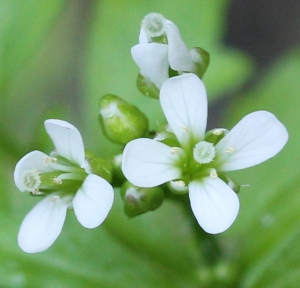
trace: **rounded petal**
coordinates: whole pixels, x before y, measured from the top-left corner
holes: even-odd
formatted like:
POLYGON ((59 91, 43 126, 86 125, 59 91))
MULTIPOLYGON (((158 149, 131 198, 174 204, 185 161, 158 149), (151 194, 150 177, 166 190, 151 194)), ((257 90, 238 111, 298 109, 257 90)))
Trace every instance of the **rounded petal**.
POLYGON ((205 86, 201 80, 194 74, 182 74, 184 75, 174 77, 167 80, 161 88, 160 97, 160 102, 165 115, 172 130, 175 134, 179 142, 184 146, 189 143, 193 145, 204 139, 207 119, 207 99, 205 86))
POLYGON ((237 170, 253 166, 265 161, 274 156, 284 147, 288 139, 288 133, 285 127, 272 113, 265 111, 258 111, 249 114, 242 119, 216 146, 217 154, 216 160, 219 164, 218 169, 220 171, 230 171, 237 170))
POLYGON ((123 152, 122 169, 125 176, 132 184, 141 187, 154 187, 174 179, 180 178, 181 174, 180 170, 175 164, 181 160, 183 150, 179 149, 176 153, 172 153, 171 147, 154 140, 141 138, 132 141, 127 144, 123 152))
POLYGON ((192 59, 192 57, 186 45, 182 40, 180 33, 176 25, 172 22, 168 20, 166 22, 165 29, 168 41, 168 49, 169 47, 168 55, 170 67, 174 70, 179 71, 191 72, 195 70, 195 64, 192 59))
POLYGON ((20 159, 15 168, 14 173, 14 180, 17 187, 21 192, 23 192, 27 190, 22 181, 22 176, 25 170, 28 170, 35 169, 39 172, 49 172, 54 170, 48 166, 46 166, 43 162, 45 158, 49 157, 48 155, 42 152, 38 151, 32 151, 20 159))
POLYGON ((140 29, 139 39, 139 43, 142 44, 146 44, 150 42, 149 40, 150 40, 148 36, 147 37, 147 33, 143 30, 143 28, 140 29))
POLYGON ((221 233, 230 227, 236 218, 239 210, 239 199, 235 192, 224 182, 218 178, 205 177, 202 181, 192 181, 189 185, 189 196, 192 210, 199 224, 207 233, 214 234, 221 233))
POLYGON ((83 163, 85 158, 85 153, 83 141, 80 133, 76 127, 65 121, 61 120, 54 119, 50 119, 45 121, 45 127, 47 132, 52 140, 58 154, 63 157, 67 159, 71 162, 79 165, 80 167, 83 163))
POLYGON ((168 54, 168 47, 166 44, 154 43, 150 43, 148 44, 138 44, 132 47, 131 51, 132 57, 141 70, 141 73, 146 76, 159 88, 161 87, 165 80, 169 79, 168 70, 169 68, 167 52, 168 54))
POLYGON ((94 228, 100 225, 104 221, 108 214, 112 206, 114 197, 114 192, 112 187, 107 181, 100 177, 93 174, 89 174, 86 178, 81 187, 77 192, 73 200, 73 206, 75 214, 78 220, 84 227, 89 228, 94 228))
POLYGON ((27 214, 22 223, 19 231, 18 238, 18 242, 21 249, 28 253, 34 253, 41 252, 49 248, 54 242, 60 234, 66 217, 66 213, 69 203, 70 202, 63 198, 62 199, 58 198, 52 194, 46 197, 41 201, 27 214))

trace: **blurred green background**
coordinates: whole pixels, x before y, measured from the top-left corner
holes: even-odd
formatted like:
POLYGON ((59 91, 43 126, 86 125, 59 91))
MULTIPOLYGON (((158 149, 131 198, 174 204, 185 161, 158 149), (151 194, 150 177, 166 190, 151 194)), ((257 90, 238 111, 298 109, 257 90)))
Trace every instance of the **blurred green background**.
POLYGON ((300 275, 300 173, 299 166, 300 80, 300 3, 296 0, 286 1, 216 0, 172 0, 126 0, 75 0, 71 1, 53 0, 0 0, 0 166, 0 287, 204 287, 299 287, 300 275), (122 211, 122 203, 117 189, 113 208, 103 225, 91 231, 80 226, 73 213, 69 213, 62 233, 52 247, 40 254, 26 254, 17 246, 17 233, 22 220, 38 200, 19 192, 13 182, 13 169, 18 160, 28 152, 37 149, 49 153, 52 145, 44 130, 43 121, 50 118, 59 118, 69 121, 81 131, 86 146, 100 156, 108 156, 120 151, 122 147, 111 143, 102 136, 97 118, 99 97, 107 93, 116 94, 136 105, 150 117, 151 128, 156 129, 157 122, 162 116, 158 101, 143 97, 134 86, 138 70, 130 55, 130 48, 137 43, 141 20, 148 12, 159 12, 177 24, 188 47, 200 46, 210 52, 212 62, 204 78, 210 103, 209 116, 209 127, 223 127, 230 128, 248 113, 257 110, 270 110, 286 125, 290 136, 289 142, 279 155, 260 166, 232 173, 232 178, 245 185, 240 191, 241 211, 234 225, 223 234, 214 236, 202 234, 200 226, 195 228, 192 214, 176 203, 167 201, 156 211, 128 220, 122 211))

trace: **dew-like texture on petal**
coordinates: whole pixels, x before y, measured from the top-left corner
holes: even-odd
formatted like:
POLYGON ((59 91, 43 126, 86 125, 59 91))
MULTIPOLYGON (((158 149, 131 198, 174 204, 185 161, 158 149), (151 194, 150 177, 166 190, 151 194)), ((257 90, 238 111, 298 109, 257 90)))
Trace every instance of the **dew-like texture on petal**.
POLYGON ((81 187, 77 192, 73 200, 73 206, 75 214, 78 220, 84 227, 89 228, 94 228, 100 225, 104 221, 108 214, 112 206, 114 197, 114 192, 112 187, 107 181, 100 177, 96 175, 90 174, 86 178, 81 187))
POLYGON ((169 47, 168 55, 170 67, 174 70, 178 71, 191 72, 195 70, 195 64, 192 59, 191 55, 186 45, 182 40, 180 33, 176 25, 172 22, 168 20, 166 22, 165 28, 168 41, 168 49, 169 47))
POLYGON ((14 180, 16 185, 18 189, 22 192, 26 191, 26 187, 23 184, 22 180, 22 176, 25 170, 28 170, 35 169, 39 172, 50 172, 54 170, 48 166, 45 165, 43 161, 46 157, 50 157, 48 155, 42 152, 38 151, 32 151, 21 158, 17 164, 14 171, 14 180))
POLYGON ((207 233, 214 234, 220 233, 228 229, 236 219, 239 209, 239 199, 235 192, 224 182, 221 179, 217 178, 206 177, 200 181, 192 181, 189 185, 189 196, 192 210, 199 224, 207 233))
POLYGON ((219 171, 230 171, 237 170, 253 166, 265 161, 274 156, 284 147, 288 139, 288 133, 285 127, 272 113, 265 111, 259 111, 248 114, 216 145, 217 155, 216 161, 220 162, 219 171))
POLYGON ((76 127, 65 121, 53 119, 45 120, 45 127, 47 132, 52 140, 57 152, 59 155, 80 166, 83 164, 85 158, 85 154, 83 141, 80 133, 76 127))
POLYGON ((162 108, 172 130, 181 144, 185 145, 190 142, 194 145, 198 142, 204 139, 207 119, 207 99, 205 86, 201 80, 194 74, 182 74, 184 75, 174 77, 167 80, 162 87, 160 93, 160 100, 162 108))
POLYGON ((61 232, 66 217, 66 213, 69 203, 69 202, 64 199, 60 199, 52 200, 55 194, 51 194, 38 203, 26 216, 23 221, 20 228, 18 236, 18 243, 21 249, 28 253, 34 253, 41 252, 49 248, 54 242, 57 238, 61 232))
POLYGON ((131 52, 133 59, 141 70, 141 73, 146 76, 159 88, 161 87, 165 80, 167 80, 169 76, 168 73, 169 66, 167 52, 168 54, 168 47, 166 44, 154 43, 147 44, 138 44, 132 47, 131 52))
POLYGON ((140 187, 153 187, 181 177, 181 172, 179 168, 174 165, 178 162, 183 155, 183 151, 179 148, 179 152, 172 154, 171 151, 171 147, 157 141, 149 139, 142 138, 131 141, 127 144, 123 153, 122 168, 125 177, 133 184, 140 187))

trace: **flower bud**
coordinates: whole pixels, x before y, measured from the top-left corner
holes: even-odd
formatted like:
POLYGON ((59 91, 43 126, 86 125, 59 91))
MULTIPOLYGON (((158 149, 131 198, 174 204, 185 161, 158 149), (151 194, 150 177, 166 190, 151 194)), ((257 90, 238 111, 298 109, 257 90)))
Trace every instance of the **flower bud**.
POLYGON ((122 158, 123 154, 117 154, 119 155, 115 155, 112 159, 113 178, 113 181, 114 185, 119 186, 126 181, 126 179, 123 173, 122 168, 122 158))
POLYGON ((99 106, 100 107, 99 120, 105 136, 110 140, 117 143, 121 144, 125 144, 133 139, 143 137, 147 133, 148 129, 148 120, 144 114, 136 107, 128 103, 117 96, 110 94, 106 94, 100 99, 99 106))
POLYGON ((159 99, 159 89, 153 84, 149 78, 139 73, 137 78, 136 83, 138 89, 141 93, 147 97, 153 98, 155 99, 159 99))
POLYGON ((194 72, 198 77, 202 78, 207 69, 209 65, 210 59, 209 53, 205 50, 199 47, 195 47, 190 51, 192 58, 192 59, 196 65, 196 71, 194 72))
POLYGON ((135 186, 128 181, 123 184, 121 191, 121 196, 124 202, 124 211, 126 215, 130 218, 146 213, 146 212, 156 210, 162 203, 164 199, 164 195, 163 191, 160 187, 148 188, 144 188, 135 186))

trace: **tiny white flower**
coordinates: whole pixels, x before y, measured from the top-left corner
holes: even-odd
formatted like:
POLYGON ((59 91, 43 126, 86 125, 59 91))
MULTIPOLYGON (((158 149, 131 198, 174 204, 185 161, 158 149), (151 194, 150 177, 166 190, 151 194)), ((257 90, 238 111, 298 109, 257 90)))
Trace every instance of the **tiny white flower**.
MULTIPOLYGON (((171 147, 158 141, 150 139, 137 139, 128 143, 124 151, 122 169, 127 179, 135 185, 142 187, 153 187, 171 181, 182 183, 187 186, 192 210, 199 224, 206 232, 214 234, 222 232, 229 228, 236 218, 239 210, 239 201, 236 193, 231 189, 235 186, 232 181, 225 176, 224 172, 246 168, 256 165, 276 155, 284 146, 288 139, 288 133, 283 124, 272 114, 266 111, 259 111, 248 114, 230 131, 223 129, 216 129, 209 133, 205 134, 207 117, 207 99, 205 87, 200 79, 195 74, 184 74, 168 79, 163 85, 160 92, 160 102, 169 125, 178 140, 176 147, 171 147)), ((173 182, 170 187, 177 189, 173 182)))
POLYGON ((182 39, 179 31, 176 25, 172 21, 165 19, 163 15, 156 13, 150 13, 143 20, 139 38, 139 44, 132 47, 131 52, 133 59, 141 70, 141 74, 150 79, 157 88, 161 88, 162 84, 169 78, 169 67, 178 72, 195 72, 197 68, 193 59, 193 52, 190 52, 182 39), (156 37, 166 37, 166 43, 158 43, 151 40, 156 37))
POLYGON ((21 225, 18 236, 18 241, 19 245, 25 252, 32 253, 42 252, 50 247, 58 237, 62 229, 68 208, 73 208, 78 221, 86 228, 94 228, 100 225, 105 219, 112 206, 114 195, 112 187, 108 182, 99 176, 91 174, 91 170, 85 159, 85 152, 82 138, 78 130, 72 125, 65 121, 51 119, 45 121, 45 127, 55 147, 54 152, 49 156, 39 151, 33 151, 24 156, 16 165, 14 173, 14 180, 16 185, 21 192, 29 191, 34 195, 40 195, 45 196, 26 216, 21 225))

